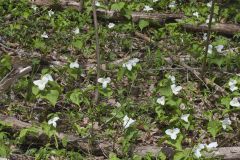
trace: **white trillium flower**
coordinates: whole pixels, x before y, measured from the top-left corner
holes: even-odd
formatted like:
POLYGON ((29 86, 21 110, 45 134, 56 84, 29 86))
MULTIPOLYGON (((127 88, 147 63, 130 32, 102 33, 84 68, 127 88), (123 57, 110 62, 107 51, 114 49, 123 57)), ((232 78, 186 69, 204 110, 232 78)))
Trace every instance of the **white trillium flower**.
POLYGON ((115 25, 114 23, 109 23, 108 26, 109 29, 113 28, 115 25))
POLYGON ((207 38, 207 33, 204 33, 203 37, 203 41, 204 39, 206 42, 207 38))
POLYGON ((167 6, 170 8, 175 8, 176 7, 176 3, 177 2, 173 1, 167 6))
POLYGON ((231 125, 231 121, 228 117, 226 118, 222 121, 220 122, 222 122, 222 126, 225 131, 228 125, 229 127, 231 125))
POLYGON ((160 1, 158 0, 153 0, 154 3, 160 1))
POLYGON ((190 115, 191 114, 185 114, 181 116, 181 119, 186 122, 188 123, 189 122, 188 119, 190 115))
POLYGON ((223 48, 225 47, 223 45, 219 45, 214 47, 216 48, 216 49, 218 53, 221 53, 223 48))
POLYGON ((100 5, 101 4, 97 1, 95 1, 95 6, 99 7, 100 5))
POLYGON ((197 12, 195 12, 194 11, 193 16, 196 16, 198 18, 199 17, 199 13, 197 12))
POLYGON ((78 27, 76 27, 73 31, 73 32, 75 35, 80 33, 80 31, 78 27))
POLYGON ((48 124, 54 126, 56 129, 57 123, 56 123, 59 119, 59 117, 55 117, 51 119, 48 121, 48 124))
POLYGON ((123 119, 124 122, 123 125, 125 129, 129 127, 131 124, 135 122, 136 121, 130 118, 126 115, 125 116, 123 119))
POLYGON ((69 66, 71 68, 79 68, 80 65, 79 64, 77 60, 75 62, 71 62, 69 66))
POLYGON ((177 138, 177 134, 180 133, 180 129, 179 128, 176 128, 172 129, 167 129, 165 132, 166 134, 170 136, 171 139, 175 140, 177 138))
POLYGON ((138 58, 134 58, 130 60, 122 65, 122 67, 126 68, 130 71, 131 71, 133 66, 137 66, 136 65, 139 61, 139 59, 138 58))
POLYGON ((208 151, 209 151, 217 147, 218 145, 218 143, 216 142, 211 142, 210 144, 206 145, 205 145, 208 151))
POLYGON ((48 35, 45 31, 41 36, 42 38, 46 38, 47 40, 48 36, 48 35))
POLYGON ((35 11, 36 11, 38 7, 36 5, 32 5, 31 8, 35 11))
POLYGON ((176 84, 172 84, 171 87, 173 94, 177 95, 182 89, 182 87, 180 86, 176 86, 176 84))
POLYGON ((49 17, 50 17, 55 14, 54 13, 52 10, 51 10, 49 11, 48 12, 49 17))
POLYGON ((207 5, 208 7, 212 7, 212 2, 211 0, 208 4, 207 2, 207 5))
POLYGON ((151 11, 153 10, 153 8, 147 5, 145 6, 144 7, 143 11, 148 11, 146 12, 151 11))
POLYGON ((169 75, 168 78, 169 79, 171 80, 174 85, 176 80, 175 76, 169 75))
POLYGON ((237 85, 236 87, 237 81, 236 80, 232 79, 231 78, 228 84, 230 88, 230 89, 232 92, 239 89, 238 88, 237 85))
POLYGON ((99 77, 98 82, 102 84, 102 88, 104 89, 108 86, 106 85, 111 82, 111 80, 108 76, 107 78, 100 78, 99 77))
POLYGON ((46 85, 48 82, 49 81, 53 81, 53 79, 51 75, 49 74, 44 75, 40 80, 36 80, 33 82, 37 87, 38 85, 39 90, 44 90, 46 85))
POLYGON ((201 150, 205 148, 205 144, 198 144, 197 148, 194 149, 194 155, 198 158, 200 158, 202 156, 201 151, 201 150))
POLYGON ((157 103, 161 105, 165 105, 165 96, 163 96, 157 99, 157 103))
POLYGON ((208 54, 212 54, 212 50, 213 46, 211 45, 212 44, 208 45, 208 54))
POLYGON ((233 98, 230 102, 230 105, 234 107, 240 108, 240 103, 238 99, 238 97, 233 98))

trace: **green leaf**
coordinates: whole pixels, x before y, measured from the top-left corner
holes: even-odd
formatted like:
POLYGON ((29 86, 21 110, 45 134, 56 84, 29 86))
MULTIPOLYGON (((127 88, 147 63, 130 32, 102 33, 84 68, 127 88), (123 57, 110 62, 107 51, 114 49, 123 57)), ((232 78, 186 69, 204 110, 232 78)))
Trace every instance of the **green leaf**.
POLYGON ((109 160, 119 160, 121 159, 117 158, 117 155, 114 153, 112 151, 109 155, 109 160))
POLYGON ((223 105, 228 109, 230 109, 230 104, 231 98, 229 97, 223 97, 221 100, 221 104, 223 105))
POLYGON ((221 122, 220 122, 216 120, 212 120, 214 121, 209 121, 207 128, 208 132, 215 138, 217 134, 217 132, 218 134, 221 129, 221 122))
POLYGON ((45 49, 46 47, 45 42, 39 39, 35 39, 37 40, 34 40, 34 47, 37 49, 45 49))
POLYGON ((173 95, 172 91, 170 87, 161 87, 160 86, 159 91, 162 96, 171 97, 173 95))
POLYGON ((47 99, 54 107, 58 99, 59 95, 59 91, 57 90, 51 90, 45 95, 41 95, 42 98, 47 99))
POLYGON ((78 49, 82 49, 83 45, 83 41, 81 40, 77 40, 73 42, 72 43, 73 47, 74 47, 78 49))
POLYGON ((77 105, 79 106, 82 101, 82 97, 81 99, 82 95, 82 92, 78 89, 75 90, 71 93, 69 99, 70 97, 71 102, 72 102, 77 105))
POLYGON ((123 2, 118 2, 120 3, 115 3, 111 5, 111 10, 121 11, 121 10, 125 5, 125 3, 123 2))
POLYGON ((162 152, 160 152, 158 156, 158 159, 162 160, 166 160, 167 159, 166 155, 162 152))
POLYGON ((145 27, 149 26, 149 22, 145 20, 140 20, 139 25, 139 26, 142 31, 145 27))
POLYGON ((173 160, 182 160, 190 158, 188 156, 190 155, 191 151, 191 149, 185 149, 185 150, 178 152, 175 154, 173 160))

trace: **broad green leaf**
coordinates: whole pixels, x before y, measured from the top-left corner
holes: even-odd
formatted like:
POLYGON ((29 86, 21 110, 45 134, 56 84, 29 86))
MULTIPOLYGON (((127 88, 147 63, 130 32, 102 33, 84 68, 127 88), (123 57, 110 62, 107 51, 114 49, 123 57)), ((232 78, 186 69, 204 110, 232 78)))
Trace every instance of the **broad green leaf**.
POLYGON ((82 49, 83 45, 83 41, 81 40, 77 40, 73 42, 72 43, 73 47, 74 47, 78 49, 82 49))
POLYGON ((207 128, 208 132, 215 138, 217 134, 218 134, 221 129, 221 122, 216 120, 212 120, 214 121, 209 121, 207 128))
POLYGON ((74 90, 70 95, 70 97, 69 97, 71 101, 75 104, 79 106, 82 101, 82 97, 81 99, 82 95, 82 94, 80 90, 78 89, 74 90))
POLYGON ((160 90, 159 91, 162 96, 171 97, 173 95, 172 91, 170 87, 162 87, 158 89, 160 90))
POLYGON ((139 25, 139 26, 142 31, 145 27, 149 26, 149 22, 145 20, 140 20, 139 25))
POLYGON ((177 152, 174 156, 173 160, 184 160, 190 158, 188 156, 190 155, 191 151, 191 149, 185 149, 185 150, 177 152))
POLYGON ((118 2, 120 3, 115 3, 111 6, 111 10, 114 10, 119 11, 124 7, 125 3, 123 2, 118 2))
POLYGON ((51 90, 45 95, 41 95, 41 97, 47 99, 54 107, 57 102, 59 95, 59 91, 57 90, 51 90))

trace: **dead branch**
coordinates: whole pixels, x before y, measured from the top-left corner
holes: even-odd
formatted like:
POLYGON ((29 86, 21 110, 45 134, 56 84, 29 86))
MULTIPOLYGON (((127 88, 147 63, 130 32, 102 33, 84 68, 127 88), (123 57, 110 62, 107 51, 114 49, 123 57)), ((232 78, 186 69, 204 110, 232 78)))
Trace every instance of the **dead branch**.
MULTIPOLYGON (((133 22, 137 22, 141 19, 151 20, 158 21, 160 24, 165 22, 167 20, 173 20, 180 21, 185 18, 185 15, 181 13, 176 13, 178 14, 172 13, 150 13, 138 12, 134 12, 131 14, 131 18, 133 22)), ((234 24, 229 24, 215 23, 211 28, 211 32, 214 32, 227 35, 233 35, 239 32, 240 32, 240 25, 234 24)), ((101 9, 97 9, 97 13, 99 17, 113 20, 124 20, 126 19, 120 12, 108 10, 101 9)), ((192 31, 203 32, 207 32, 208 28, 207 24, 196 25, 188 24, 183 24, 182 27, 187 30, 192 31)), ((80 3, 70 0, 60 0, 60 4, 63 8, 70 7, 78 10, 81 5, 80 3)), ((33 4, 41 6, 50 6, 54 4, 52 1, 46 0, 32 0, 34 1, 29 1, 33 4)))

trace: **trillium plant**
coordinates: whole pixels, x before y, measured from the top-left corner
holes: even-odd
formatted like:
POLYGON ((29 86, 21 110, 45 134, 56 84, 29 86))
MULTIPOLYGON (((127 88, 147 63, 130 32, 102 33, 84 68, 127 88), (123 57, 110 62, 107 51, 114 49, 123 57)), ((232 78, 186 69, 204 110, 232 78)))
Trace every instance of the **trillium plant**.
POLYGON ((239 89, 238 88, 237 85, 236 87, 237 81, 233 79, 232 79, 231 78, 228 84, 229 85, 229 89, 233 92, 239 89))
POLYGON ((70 63, 69 67, 73 69, 74 68, 79 68, 80 65, 79 64, 77 60, 75 61, 70 63))
POLYGON ((57 124, 57 122, 59 119, 59 117, 55 117, 51 119, 48 121, 49 126, 50 125, 51 125, 56 128, 57 124))
POLYGON ((240 98, 239 97, 235 97, 230 101, 230 105, 234 107, 240 108, 240 98))
POLYGON ((135 65, 136 67, 136 65, 139 61, 139 59, 138 58, 134 58, 130 60, 122 65, 122 67, 127 68, 130 72, 135 65))
POLYGON ((157 99, 157 103, 161 105, 165 105, 165 96, 163 96, 157 99))
POLYGON ((172 129, 168 129, 164 132, 169 136, 170 136, 171 139, 176 140, 177 136, 180 132, 180 129, 178 128, 174 128, 172 129))
POLYGON ((125 129, 127 128, 136 121, 130 118, 126 115, 125 115, 123 119, 123 123, 124 121, 123 126, 125 129))
POLYGON ((46 86, 46 85, 49 81, 53 81, 53 79, 51 75, 49 74, 44 75, 40 80, 35 80, 33 83, 37 86, 39 90, 44 90, 46 86))
POLYGON ((112 82, 111 81, 110 77, 106 77, 108 78, 100 78, 99 77, 98 82, 102 84, 102 87, 103 89, 107 88, 108 83, 112 82))

